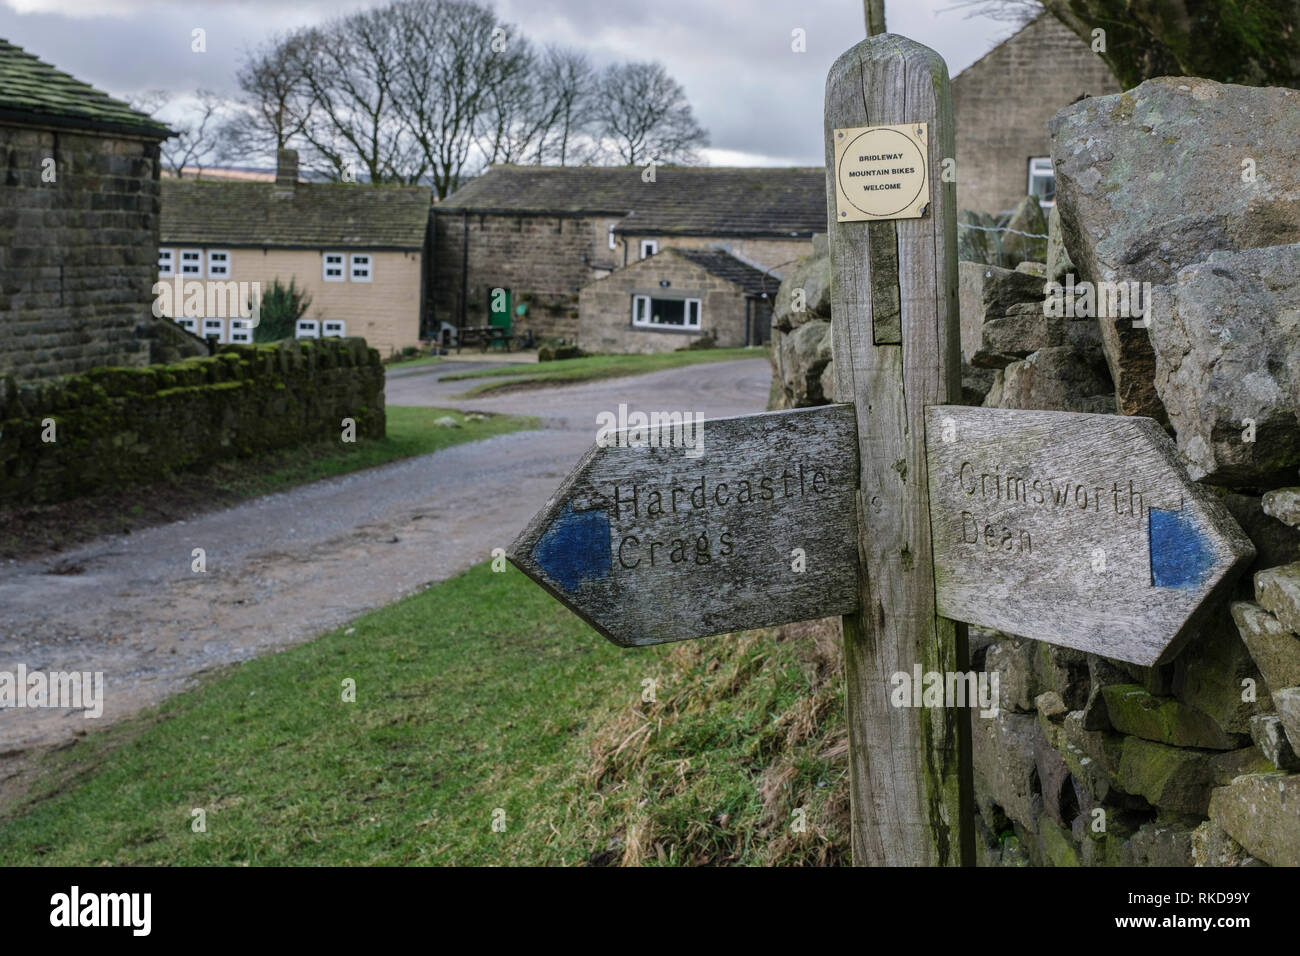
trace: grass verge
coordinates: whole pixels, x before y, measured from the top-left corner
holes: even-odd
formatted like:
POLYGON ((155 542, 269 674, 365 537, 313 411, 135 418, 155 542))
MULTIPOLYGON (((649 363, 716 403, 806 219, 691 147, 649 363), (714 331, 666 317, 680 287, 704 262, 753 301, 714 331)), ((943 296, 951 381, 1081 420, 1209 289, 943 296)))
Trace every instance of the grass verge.
POLYGON ((469 388, 461 397, 469 398, 491 392, 561 385, 634 375, 694 364, 766 357, 765 347, 748 348, 725 348, 637 355, 598 355, 533 364, 468 371, 444 376, 442 381, 486 380, 469 388))
POLYGON ((836 864, 848 859, 848 802, 838 629, 826 621, 633 651, 614 648, 512 568, 499 574, 482 565, 312 642, 232 668, 147 714, 79 739, 67 749, 43 755, 25 801, 0 816, 0 861, 8 865, 169 864, 517 864, 836 864), (342 700, 344 681, 355 680, 356 702, 342 700), (194 832, 194 809, 204 810, 206 832, 194 832))
POLYGON ((334 441, 310 444, 249 458, 218 462, 203 470, 180 472, 140 486, 59 503, 0 508, 0 559, 26 559, 61 551, 105 534, 122 534, 229 506, 248 498, 438 450, 454 445, 536 426, 536 419, 518 416, 476 415, 468 417, 453 410, 389 405, 384 440, 334 441), (435 422, 446 415, 454 419, 459 427, 438 427, 435 422))

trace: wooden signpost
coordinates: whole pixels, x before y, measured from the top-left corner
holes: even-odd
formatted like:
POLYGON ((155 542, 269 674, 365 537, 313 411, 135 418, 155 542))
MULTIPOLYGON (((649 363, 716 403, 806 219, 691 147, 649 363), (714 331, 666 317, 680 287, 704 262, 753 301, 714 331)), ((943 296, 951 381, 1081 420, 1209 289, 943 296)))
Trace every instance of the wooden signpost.
POLYGON ((1164 662, 1178 651, 1197 617, 1255 554, 1251 543, 1211 492, 1192 482, 1177 461, 1175 444, 1152 419, 1120 416, 939 406, 928 408, 926 420, 938 609, 944 616, 1146 666, 1164 662))
POLYGON ((852 409, 843 405, 706 421, 702 452, 691 457, 665 428, 648 429, 644 436, 615 431, 608 445, 593 447, 509 549, 510 560, 610 640, 621 646, 654 644, 846 613, 857 605, 855 514, 857 466, 852 409))
POLYGON ((664 428, 615 433, 613 443, 593 448, 507 552, 514 564, 621 647, 649 644, 843 614, 854 863, 884 865, 972 865, 974 854, 969 711, 951 707, 893 707, 893 674, 968 672, 965 621, 1146 665, 1169 659, 1204 608, 1254 555, 1249 541, 1216 499, 1187 479, 1168 437, 1149 419, 952 406, 960 393, 954 184, 941 174, 955 150, 946 65, 936 53, 904 37, 873 36, 841 56, 828 74, 825 115, 828 218, 832 273, 832 348, 838 405, 706 422, 704 446, 688 455, 664 428))

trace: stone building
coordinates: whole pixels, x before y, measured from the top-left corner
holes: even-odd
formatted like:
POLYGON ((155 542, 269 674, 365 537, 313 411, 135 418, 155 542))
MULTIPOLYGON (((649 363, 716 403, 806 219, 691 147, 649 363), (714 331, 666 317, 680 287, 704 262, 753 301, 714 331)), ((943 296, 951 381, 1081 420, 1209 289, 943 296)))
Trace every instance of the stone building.
MULTIPOLYGON (((779 277, 783 268, 811 250, 811 235, 825 231, 825 173, 821 168, 749 168, 659 167, 652 182, 646 182, 639 167, 535 167, 495 166, 434 207, 434 260, 429 319, 435 328, 443 321, 459 327, 487 324, 491 290, 505 289, 515 306, 515 322, 541 336, 576 337, 579 324, 578 293, 586 284, 668 248, 722 249, 740 261, 779 277)), ((619 306, 618 317, 628 319, 627 307, 619 306)))
POLYGON ((1085 95, 1098 96, 1119 92, 1120 86, 1101 57, 1068 28, 1049 14, 1043 14, 952 79, 952 98, 956 131, 958 207, 995 215, 1012 208, 1028 194, 1037 194, 1045 207, 1054 201, 1055 190, 1047 122, 1059 111, 1085 95))
POLYGON ((136 336, 139 326, 152 323, 150 308, 159 225, 159 144, 172 133, 164 126, 0 38, 0 166, 5 172, 4 188, 0 190, 0 373, 21 381, 37 381, 101 366, 146 365, 151 354, 147 343, 136 336))
MULTIPOLYGON (((299 324, 299 337, 327 335, 361 336, 384 356, 420 342, 424 301, 423 286, 431 197, 428 187, 299 182, 297 152, 279 151, 276 182, 163 180, 161 232, 157 274, 159 283, 202 282, 205 287, 258 282, 264 293, 276 278, 310 294, 311 304, 299 324)), ((203 309, 178 308, 174 300, 162 310, 201 336, 215 335, 221 342, 248 340, 249 332, 231 324, 237 318, 224 296, 205 297, 203 309)))
POLYGON ((589 352, 646 353, 677 350, 704 338, 712 338, 718 347, 734 347, 763 344, 769 339, 772 302, 780 282, 772 274, 740 260, 722 249, 668 248, 585 285, 580 292, 578 345, 589 352))

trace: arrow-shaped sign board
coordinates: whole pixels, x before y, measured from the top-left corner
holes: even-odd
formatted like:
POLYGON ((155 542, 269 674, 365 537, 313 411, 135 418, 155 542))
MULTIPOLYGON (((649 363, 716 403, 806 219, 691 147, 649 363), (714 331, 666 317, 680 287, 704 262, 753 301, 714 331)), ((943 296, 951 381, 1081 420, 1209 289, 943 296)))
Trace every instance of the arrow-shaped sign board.
POLYGON ((852 406, 835 405, 703 421, 703 441, 683 440, 679 425, 617 431, 591 449, 509 549, 509 560, 618 646, 647 645, 848 613, 857 607, 856 489, 858 478, 856 426, 852 406))
POLYGON ((1154 420, 1134 417, 933 405, 926 412, 926 434, 937 606, 943 616, 1147 666, 1166 661, 1177 652, 1196 616, 1255 555, 1254 547, 1216 497, 1190 480, 1177 458, 1174 444, 1154 420))

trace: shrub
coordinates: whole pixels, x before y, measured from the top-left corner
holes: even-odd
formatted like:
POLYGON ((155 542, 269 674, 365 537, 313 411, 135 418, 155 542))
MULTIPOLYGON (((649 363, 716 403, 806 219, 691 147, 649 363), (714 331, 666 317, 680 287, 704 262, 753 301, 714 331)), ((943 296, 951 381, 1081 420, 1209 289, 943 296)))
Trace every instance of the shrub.
POLYGON ((311 297, 306 291, 297 289, 292 277, 288 286, 284 286, 277 277, 262 298, 259 323, 254 331, 254 341, 260 343, 277 341, 294 336, 297 321, 305 314, 311 303, 311 297))

